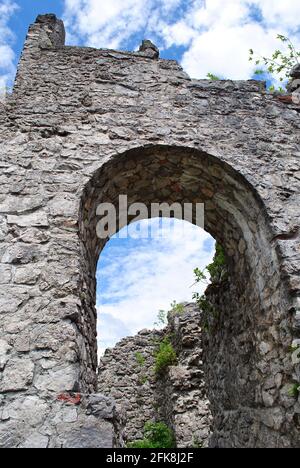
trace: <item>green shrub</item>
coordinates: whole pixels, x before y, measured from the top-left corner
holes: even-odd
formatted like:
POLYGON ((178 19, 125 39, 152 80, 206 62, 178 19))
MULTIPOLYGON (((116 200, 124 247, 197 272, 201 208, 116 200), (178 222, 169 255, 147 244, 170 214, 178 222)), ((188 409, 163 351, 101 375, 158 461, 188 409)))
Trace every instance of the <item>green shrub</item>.
MULTIPOLYGON (((260 66, 264 67, 255 70, 255 75, 266 75, 266 78, 273 81, 280 81, 283 85, 278 88, 278 92, 282 93, 286 92, 286 81, 290 79, 290 71, 295 65, 299 64, 300 52, 288 37, 278 33, 277 38, 285 48, 281 49, 278 49, 274 51, 271 57, 261 56, 256 54, 252 48, 249 52, 250 53, 249 60, 254 63, 255 63, 256 67, 260 66)), ((276 88, 273 84, 269 89, 270 92, 274 92, 276 88)))
POLYGON ((144 375, 140 377, 139 382, 140 385, 145 385, 149 380, 148 376, 146 375, 144 375))
MULTIPOLYGON (((226 257, 223 247, 220 244, 216 243, 216 249, 212 264, 210 264, 202 271, 198 268, 194 269, 195 279, 196 279, 195 284, 206 282, 209 284, 205 272, 206 269, 210 275, 210 279, 212 284, 218 284, 223 281, 228 279, 228 271, 226 257)), ((204 312, 204 316, 203 327, 205 331, 209 333, 210 331, 211 320, 212 318, 216 320, 219 318, 219 313, 206 295, 195 292, 192 297, 199 307, 202 312, 204 312)))
POLYGON ((142 353, 138 352, 136 352, 135 355, 136 360, 138 364, 142 367, 144 367, 146 359, 145 358, 142 353))
MULTIPOLYGON (((223 248, 220 244, 216 243, 215 254, 212 263, 210 264, 202 271, 198 268, 194 269, 195 280, 195 284, 207 283, 209 286, 209 282, 206 273, 208 271, 212 283, 218 283, 228 278, 228 274, 227 263, 225 252, 223 248)), ((195 297, 197 294, 195 292, 195 297)))
POLYGON ((207 76, 208 79, 214 81, 220 81, 221 79, 220 77, 212 73, 208 73, 207 76))
POLYGON ((193 440, 193 444, 192 448, 197 449, 202 449, 203 447, 203 441, 201 441, 196 437, 194 437, 193 440))
POLYGON ((183 303, 178 303, 175 301, 174 300, 171 304, 171 308, 170 312, 178 314, 183 314, 185 308, 183 303))
POLYGON ((173 432, 165 423, 159 422, 146 422, 144 429, 144 439, 135 441, 127 445, 128 448, 156 448, 160 449, 165 448, 175 448, 175 440, 173 432))
POLYGON ((174 300, 171 304, 171 308, 169 311, 161 310, 159 311, 157 316, 157 320, 154 324, 154 327, 166 327, 168 324, 168 314, 169 312, 178 314, 182 314, 184 311, 184 304, 182 303, 178 303, 174 300))
POLYGON ((157 321, 154 323, 154 327, 160 327, 158 328, 164 327, 167 325, 168 321, 168 312, 164 310, 160 310, 158 313, 157 317, 157 321))
POLYGON ((300 384, 298 383, 296 383, 292 385, 289 390, 288 394, 291 398, 292 397, 298 398, 300 391, 300 384))
POLYGON ((159 345, 159 347, 154 356, 155 360, 155 365, 154 367, 156 375, 160 374, 164 371, 170 366, 176 364, 177 360, 177 357, 176 352, 173 347, 173 346, 168 337, 167 337, 163 339, 159 345))
POLYGON ((141 440, 140 440, 133 442, 127 444, 127 448, 137 449, 148 448, 155 448, 151 443, 149 440, 145 439, 141 440))
POLYGON ((223 278, 222 277, 226 268, 226 258, 225 253, 223 247, 219 244, 217 242, 216 246, 216 250, 214 258, 212 263, 206 267, 206 268, 210 275, 212 281, 218 281, 223 278))

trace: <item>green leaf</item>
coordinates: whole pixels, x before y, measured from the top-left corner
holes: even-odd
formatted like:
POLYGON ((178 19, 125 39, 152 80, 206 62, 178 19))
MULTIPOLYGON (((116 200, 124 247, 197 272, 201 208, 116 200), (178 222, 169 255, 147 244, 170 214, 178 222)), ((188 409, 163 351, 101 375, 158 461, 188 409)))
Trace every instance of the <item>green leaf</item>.
POLYGON ((257 75, 263 75, 267 72, 266 71, 262 69, 258 69, 254 71, 254 74, 257 75))
POLYGON ((211 73, 208 73, 207 76, 207 78, 213 81, 217 81, 221 80, 221 78, 211 73))

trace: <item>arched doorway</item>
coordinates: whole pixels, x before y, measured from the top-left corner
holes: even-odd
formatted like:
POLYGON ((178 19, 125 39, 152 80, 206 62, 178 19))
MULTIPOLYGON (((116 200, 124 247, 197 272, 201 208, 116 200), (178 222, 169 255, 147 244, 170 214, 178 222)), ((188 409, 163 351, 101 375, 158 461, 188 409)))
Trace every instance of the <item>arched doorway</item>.
POLYGON ((116 234, 107 242, 99 257, 97 269, 97 298, 96 302, 98 317, 98 356, 103 354, 107 348, 112 348, 124 338, 135 335, 143 329, 163 328, 167 321, 167 311, 173 308, 173 304, 181 304, 191 302, 195 294, 203 294, 209 282, 209 272, 206 273, 207 278, 196 284, 195 268, 203 271, 212 262, 215 250, 215 241, 209 234, 199 227, 185 221, 172 218, 149 218, 132 223, 116 234))
POLYGON ((205 204, 205 229, 224 247, 228 261, 229 279, 226 289, 207 291, 218 310, 213 334, 206 339, 206 367, 208 392, 214 416, 214 444, 220 446, 245 446, 284 445, 289 443, 280 433, 285 432, 287 423, 282 407, 282 388, 287 385, 291 377, 286 374, 286 355, 283 351, 291 345, 289 317, 285 320, 283 329, 281 318, 286 312, 284 308, 286 302, 284 285, 280 276, 278 258, 274 247, 266 210, 254 187, 242 176, 227 164, 208 154, 188 148, 161 146, 149 146, 128 151, 113 158, 96 172, 85 189, 82 200, 80 219, 80 232, 82 244, 82 266, 83 276, 82 291, 84 296, 83 309, 86 317, 93 316, 93 320, 83 319, 82 335, 95 338, 85 341, 85 360, 89 366, 83 370, 82 379, 95 386, 94 374, 97 368, 96 333, 95 295, 96 291, 95 274, 98 257, 107 240, 97 238, 97 207, 103 203, 112 203, 116 209, 119 228, 124 223, 118 210, 119 195, 127 195, 128 205, 141 202, 147 205, 150 214, 152 203, 205 204), (85 326, 91 328, 86 335, 85 326))

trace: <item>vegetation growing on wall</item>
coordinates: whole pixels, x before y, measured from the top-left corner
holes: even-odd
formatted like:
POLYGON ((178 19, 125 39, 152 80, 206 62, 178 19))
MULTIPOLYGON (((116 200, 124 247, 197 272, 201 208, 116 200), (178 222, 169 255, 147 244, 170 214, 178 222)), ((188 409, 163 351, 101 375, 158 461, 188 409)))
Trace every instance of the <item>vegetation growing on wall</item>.
MULTIPOLYGON (((222 246, 217 243, 214 257, 212 263, 207 266, 203 272, 198 268, 194 269, 195 279, 195 284, 206 282, 208 284, 208 279, 206 271, 210 274, 210 280, 212 284, 217 284, 228 279, 228 270, 225 252, 222 246)), ((206 331, 209 331, 209 318, 212 317, 217 318, 218 313, 205 294, 200 294, 196 291, 193 295, 193 299, 198 305, 201 310, 204 314, 204 327, 206 331)))
POLYGON ((144 439, 133 442, 128 444, 127 448, 155 448, 159 449, 166 448, 175 448, 175 438, 173 432, 165 423, 159 422, 146 422, 144 429, 144 439))
POLYGON ((171 304, 171 309, 168 311, 164 310, 160 310, 158 313, 156 321, 154 324, 154 327, 163 327, 167 326, 168 322, 168 314, 171 313, 175 313, 179 314, 184 312, 184 304, 182 303, 178 303, 174 300, 171 304))
POLYGON ((214 282, 219 282, 225 279, 227 279, 228 272, 227 271, 227 265, 225 252, 222 246, 218 243, 216 245, 216 250, 212 263, 207 266, 206 269, 209 272, 211 281, 214 282))
POLYGON ((207 76, 208 79, 214 81, 220 81, 221 79, 221 78, 212 73, 208 73, 207 76))
POLYGON ((139 366, 144 367, 146 360, 142 353, 140 352, 136 352, 135 355, 136 360, 139 366))
POLYGON ((154 362, 155 362, 154 366, 155 374, 158 376, 162 374, 170 366, 176 364, 177 360, 177 355, 171 342, 169 337, 167 335, 160 343, 156 352, 154 356, 154 362))
MULTIPOLYGON (((257 68, 254 72, 254 75, 269 78, 269 80, 281 83, 281 86, 274 84, 269 87, 269 91, 273 92, 277 91, 281 93, 285 93, 287 83, 290 77, 290 72, 294 66, 300 63, 300 51, 298 51, 293 43, 287 36, 278 33, 277 38, 285 49, 284 51, 279 48, 275 50, 271 57, 263 56, 259 55, 252 49, 249 50, 249 61, 254 63, 257 68)), ((222 80, 222 79, 212 73, 208 73, 207 78, 214 81, 222 80)))
MULTIPOLYGON (((262 68, 257 68, 255 72, 256 75, 270 75, 270 79, 274 78, 275 73, 282 84, 283 85, 278 87, 278 91, 282 92, 286 92, 286 82, 288 81, 292 68, 296 65, 300 63, 300 51, 297 51, 295 46, 289 38, 278 33, 277 38, 286 49, 285 52, 279 49, 275 50, 271 57, 261 56, 255 53, 253 49, 250 49, 249 54, 249 60, 255 62, 256 67, 262 66, 262 68)), ((274 84, 268 89, 272 92, 276 90, 276 86, 274 84)))
MULTIPOLYGON (((136 352, 135 354, 135 358, 137 363, 141 370, 143 370, 145 367, 146 363, 146 359, 144 355, 140 352, 136 352)), ((140 385, 144 385, 149 381, 149 377, 143 371, 139 376, 138 380, 138 384, 140 385)))
POLYGON ((300 384, 298 383, 294 383, 290 388, 288 393, 290 397, 298 398, 298 397, 300 393, 300 384))

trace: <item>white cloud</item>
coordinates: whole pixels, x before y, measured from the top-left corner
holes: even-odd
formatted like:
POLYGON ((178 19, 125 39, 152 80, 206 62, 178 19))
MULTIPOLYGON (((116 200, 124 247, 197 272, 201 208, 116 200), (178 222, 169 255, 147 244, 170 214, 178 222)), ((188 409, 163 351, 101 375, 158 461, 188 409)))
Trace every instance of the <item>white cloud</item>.
POLYGON ((6 89, 6 87, 13 79, 15 71, 15 54, 12 47, 12 44, 14 36, 13 33, 9 27, 9 21, 11 17, 19 7, 16 3, 9 0, 0 1, 0 92, 6 89))
MULTIPOLYGON (((169 310, 171 302, 175 299, 178 303, 192 300, 192 294, 196 290, 202 293, 207 285, 194 286, 194 277, 193 270, 197 267, 204 269, 212 259, 214 242, 210 235, 201 229, 186 222, 176 221, 173 233, 166 234, 163 239, 157 239, 157 231, 154 239, 147 240, 143 239, 135 241, 111 240, 100 257, 98 276, 99 282, 98 289, 99 335, 100 348, 103 349, 104 345, 111 346, 123 336, 135 333, 144 328, 152 328, 160 309, 169 310), (106 329, 109 317, 113 319, 114 330, 106 329), (101 317, 103 313, 105 318, 103 325, 101 327, 101 317), (114 326, 118 320, 118 329, 114 326), (181 231, 184 224, 184 233, 181 231), (121 330, 124 325, 124 334, 121 330)), ((153 220, 140 222, 144 226, 153 225, 153 220)))
POLYGON ((265 24, 269 27, 280 27, 295 33, 299 32, 300 4, 299 0, 287 0, 283 1, 269 0, 252 0, 251 4, 252 3, 260 8, 264 19, 265 24))
POLYGON ((186 22, 199 32, 194 36, 189 48, 184 55, 182 62, 183 66, 190 75, 196 78, 205 77, 208 71, 221 76, 232 79, 249 79, 253 72, 253 65, 248 61, 250 47, 262 55, 270 56, 278 46, 277 34, 284 34, 289 36, 299 48, 300 42, 297 33, 299 26, 300 3, 293 0, 285 2, 279 2, 271 0, 227 0, 225 6, 223 0, 206 0, 206 6, 195 9, 192 20, 187 17, 186 22))
POLYGON ((106 349, 112 346, 126 336, 130 336, 131 332, 124 321, 102 311, 98 317, 98 336, 101 337, 98 348, 98 352, 99 356, 104 354, 106 349))
POLYGON ((66 39, 73 42, 82 39, 86 45, 105 48, 114 48, 123 47, 130 38, 136 34, 141 35, 140 43, 145 34, 148 38, 156 37, 160 29, 165 23, 168 24, 168 19, 173 18, 180 6, 185 11, 195 3, 199 4, 199 0, 187 0, 184 2, 181 0, 111 0, 108 2, 99 2, 99 0, 65 0, 65 12, 64 16, 68 35, 66 39))
POLYGON ((213 28, 195 38, 189 50, 185 53, 182 61, 182 65, 192 77, 206 77, 207 73, 210 72, 222 77, 235 80, 242 79, 249 79, 253 72, 253 63, 249 62, 249 49, 251 48, 268 56, 278 47, 277 34, 276 30, 265 31, 256 23, 250 23, 243 26, 238 26, 227 28, 221 25, 213 28))

